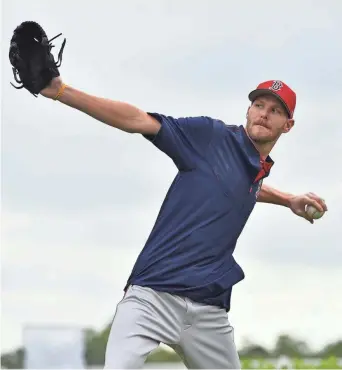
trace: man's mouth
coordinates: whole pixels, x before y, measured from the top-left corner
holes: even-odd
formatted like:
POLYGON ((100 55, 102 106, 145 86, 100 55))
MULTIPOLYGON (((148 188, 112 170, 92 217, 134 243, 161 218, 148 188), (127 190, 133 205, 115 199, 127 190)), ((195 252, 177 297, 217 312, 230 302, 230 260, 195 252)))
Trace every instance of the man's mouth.
POLYGON ((257 122, 256 124, 255 122, 255 125, 263 127, 267 129, 269 129, 269 127, 265 124, 261 122, 257 122))

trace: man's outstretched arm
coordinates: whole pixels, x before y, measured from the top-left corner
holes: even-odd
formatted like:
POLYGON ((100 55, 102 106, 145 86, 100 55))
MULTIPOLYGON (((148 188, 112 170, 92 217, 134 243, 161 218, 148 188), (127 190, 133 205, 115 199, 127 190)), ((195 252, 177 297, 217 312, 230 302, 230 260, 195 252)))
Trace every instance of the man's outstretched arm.
POLYGON ((327 207, 325 203, 322 198, 311 192, 306 194, 300 195, 295 195, 288 193, 283 192, 265 184, 263 184, 261 188, 260 192, 258 196, 257 202, 279 205, 290 208, 292 212, 299 216, 304 218, 313 224, 313 220, 306 212, 306 206, 311 205, 318 209, 320 212, 327 211, 327 207))
POLYGON ((55 99, 68 106, 81 111, 99 121, 116 128, 129 133, 137 133, 149 135, 156 135, 160 128, 160 123, 154 118, 145 112, 134 106, 127 103, 121 102, 99 97, 93 96, 69 86, 64 85, 60 77, 57 77, 52 80, 49 86, 41 91, 41 95, 51 99, 55 99))

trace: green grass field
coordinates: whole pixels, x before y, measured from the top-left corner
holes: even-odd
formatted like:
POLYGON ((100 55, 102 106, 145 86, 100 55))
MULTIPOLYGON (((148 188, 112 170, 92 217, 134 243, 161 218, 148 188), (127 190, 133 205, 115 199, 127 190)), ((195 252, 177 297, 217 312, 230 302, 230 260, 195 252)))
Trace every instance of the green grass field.
POLYGON ((259 360, 241 359, 241 364, 243 369, 276 369, 280 368, 299 369, 342 369, 342 360, 334 357, 329 358, 317 360, 317 362, 307 361, 303 359, 291 359, 289 363, 284 362, 282 367, 278 365, 273 361, 261 359, 259 360))

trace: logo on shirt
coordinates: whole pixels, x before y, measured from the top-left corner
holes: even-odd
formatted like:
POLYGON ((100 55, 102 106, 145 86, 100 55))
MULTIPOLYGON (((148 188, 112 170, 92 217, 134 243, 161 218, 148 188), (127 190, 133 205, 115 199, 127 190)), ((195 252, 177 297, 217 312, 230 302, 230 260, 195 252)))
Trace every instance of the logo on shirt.
POLYGON ((283 86, 282 82, 278 80, 275 80, 270 88, 270 89, 275 91, 279 91, 283 86))
POLYGON ((263 179, 262 179, 258 182, 258 186, 255 194, 256 199, 257 199, 261 190, 262 185, 263 181, 263 179))

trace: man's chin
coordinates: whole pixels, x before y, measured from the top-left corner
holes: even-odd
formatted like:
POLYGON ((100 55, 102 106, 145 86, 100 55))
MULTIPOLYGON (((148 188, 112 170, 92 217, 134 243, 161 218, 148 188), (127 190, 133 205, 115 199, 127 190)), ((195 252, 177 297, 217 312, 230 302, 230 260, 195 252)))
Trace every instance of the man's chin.
POLYGON ((272 141, 271 140, 270 136, 266 133, 258 132, 253 132, 255 130, 252 130, 252 131, 249 135, 252 140, 253 141, 257 143, 266 143, 270 141, 272 141))
POLYGON ((252 127, 248 134, 253 141, 257 143, 266 143, 272 141, 272 138, 268 129, 264 127, 259 125, 254 125, 256 126, 252 127))

